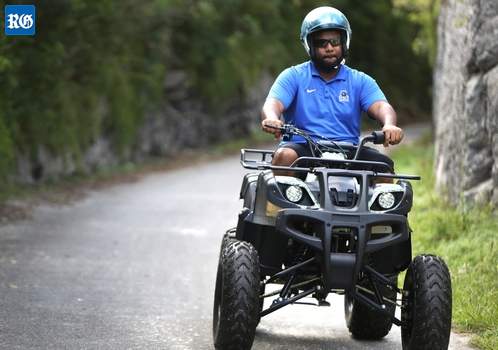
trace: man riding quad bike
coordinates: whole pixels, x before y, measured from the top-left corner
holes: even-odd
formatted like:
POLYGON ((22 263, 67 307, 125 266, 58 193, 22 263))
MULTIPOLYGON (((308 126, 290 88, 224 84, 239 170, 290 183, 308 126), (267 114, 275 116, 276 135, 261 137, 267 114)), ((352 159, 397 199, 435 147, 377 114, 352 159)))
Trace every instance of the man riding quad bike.
POLYGON ((411 230, 406 217, 412 206, 412 186, 407 180, 419 180, 418 176, 394 174, 393 170, 387 163, 357 159, 365 143, 370 142, 377 144, 384 143, 384 133, 378 132, 363 138, 358 146, 331 141, 285 123, 279 130, 283 135, 298 135, 306 140, 312 156, 299 158, 289 166, 271 165, 272 150, 241 149, 241 164, 246 168, 256 170, 244 176, 240 192, 243 207, 239 215, 237 227, 227 231, 222 240, 215 289, 213 323, 213 336, 216 349, 250 349, 261 317, 306 297, 313 297, 319 306, 328 304, 326 300, 329 293, 343 294, 346 324, 353 337, 359 339, 380 339, 387 335, 393 323, 401 328, 402 346, 404 350, 425 349, 448 349, 451 324, 451 283, 449 271, 442 259, 433 255, 418 255, 412 261, 411 246, 411 230), (407 269, 402 290, 398 287, 398 275, 407 269), (379 183, 378 179, 394 179, 397 183, 379 183), (273 175, 279 171, 284 171, 295 176, 273 175), (401 319, 395 316, 396 307, 401 308, 401 319), (266 298, 274 299, 268 306, 264 308, 266 298))

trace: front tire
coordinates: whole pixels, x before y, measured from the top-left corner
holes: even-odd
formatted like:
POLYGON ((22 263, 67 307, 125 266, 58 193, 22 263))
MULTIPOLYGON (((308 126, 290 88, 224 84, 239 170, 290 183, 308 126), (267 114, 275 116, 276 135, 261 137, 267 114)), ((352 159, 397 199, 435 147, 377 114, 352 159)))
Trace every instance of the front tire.
POLYGON ((260 288, 259 258, 256 250, 250 243, 233 239, 223 239, 219 262, 216 283, 213 317, 213 334, 215 349, 220 350, 239 350, 250 349, 254 340, 255 330, 259 320, 260 304, 259 294, 260 288))
POLYGON ((448 268, 441 258, 431 255, 420 255, 415 258, 409 267, 405 277, 401 317, 403 324, 401 329, 402 343, 403 350, 446 350, 448 347, 451 328, 452 300, 451 280, 448 268))
MULTIPOLYGON (((372 340, 379 340, 386 336, 389 332, 392 326, 392 318, 389 315, 393 316, 395 312, 396 306, 385 301, 386 308, 389 314, 387 315, 367 306, 356 300, 347 292, 344 297, 344 303, 346 323, 349 330, 355 339, 372 340)), ((396 301, 397 292, 385 287, 380 288, 380 289, 383 296, 388 299, 396 301)), ((368 285, 364 280, 359 282, 359 286, 368 287, 368 285)), ((362 291, 358 290, 357 293, 361 293, 370 298, 372 297, 362 291)), ((397 283, 397 275, 391 279, 393 283, 397 283)))

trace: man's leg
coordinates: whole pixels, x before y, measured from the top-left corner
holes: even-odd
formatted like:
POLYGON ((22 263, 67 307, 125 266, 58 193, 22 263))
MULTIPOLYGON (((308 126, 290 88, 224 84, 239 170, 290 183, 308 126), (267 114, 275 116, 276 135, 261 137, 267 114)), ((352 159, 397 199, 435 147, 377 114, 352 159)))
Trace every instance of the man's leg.
MULTIPOLYGON (((272 165, 289 166, 299 157, 311 156, 310 152, 306 144, 301 144, 288 142, 277 149, 274 153, 272 161, 272 165)), ((299 175, 295 172, 284 170, 274 170, 274 175, 290 176, 299 177, 299 175)))
MULTIPOLYGON (((279 147, 274 153, 272 161, 272 165, 281 166, 289 166, 298 158, 298 154, 294 149, 286 147, 279 147)), ((274 170, 274 175, 285 176, 295 176, 295 172, 283 170, 274 170)))

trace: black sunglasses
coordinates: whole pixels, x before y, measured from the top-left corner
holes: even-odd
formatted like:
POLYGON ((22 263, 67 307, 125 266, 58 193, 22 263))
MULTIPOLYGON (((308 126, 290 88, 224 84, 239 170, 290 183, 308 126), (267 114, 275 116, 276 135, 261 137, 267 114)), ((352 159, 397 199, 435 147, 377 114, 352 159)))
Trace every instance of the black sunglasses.
POLYGON ((329 43, 334 47, 340 46, 341 44, 341 39, 339 38, 334 38, 330 39, 314 39, 313 42, 313 46, 319 48, 326 48, 329 43))

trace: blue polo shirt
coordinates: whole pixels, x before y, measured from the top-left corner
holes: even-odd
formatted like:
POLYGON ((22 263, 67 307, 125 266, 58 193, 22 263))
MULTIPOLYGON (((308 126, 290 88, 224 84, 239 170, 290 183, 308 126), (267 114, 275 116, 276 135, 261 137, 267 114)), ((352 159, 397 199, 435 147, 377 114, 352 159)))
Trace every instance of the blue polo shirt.
MULTIPOLYGON (((374 79, 366 74, 342 64, 339 71, 332 80, 326 81, 321 77, 311 60, 299 65, 288 68, 279 75, 270 90, 268 97, 278 99, 283 105, 285 109, 283 114, 285 122, 300 128, 336 141, 343 141, 358 144, 360 132, 360 122, 361 112, 367 110, 376 101, 386 101, 385 96, 374 79)), ((304 142, 303 138, 294 136, 292 142, 304 142)))

